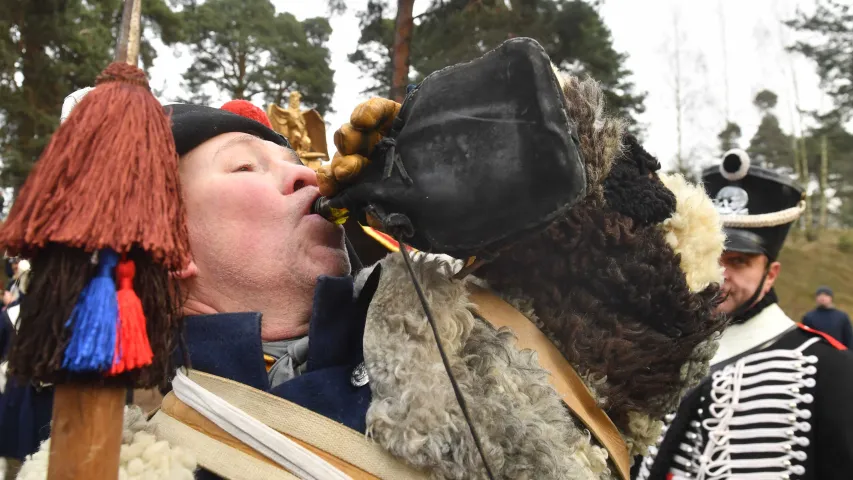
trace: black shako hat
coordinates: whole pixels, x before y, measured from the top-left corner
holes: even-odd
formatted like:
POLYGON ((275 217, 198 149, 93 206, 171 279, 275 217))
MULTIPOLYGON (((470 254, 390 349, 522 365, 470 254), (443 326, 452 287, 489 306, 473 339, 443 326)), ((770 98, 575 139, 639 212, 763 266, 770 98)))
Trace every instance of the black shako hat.
POLYGON ((788 177, 762 167, 751 166, 747 153, 739 148, 726 152, 720 165, 705 169, 702 174, 704 188, 713 201, 722 218, 726 239, 725 251, 759 254, 765 254, 772 262, 777 259, 790 227, 804 210, 804 189, 788 177))
POLYGON ((247 133, 289 148, 292 148, 285 137, 256 121, 227 111, 211 107, 189 104, 172 104, 164 106, 165 113, 171 118, 171 125, 178 155, 182 156, 206 141, 221 134, 232 132, 238 132, 247 133))
POLYGON ((420 250, 444 253, 458 258, 487 257, 524 235, 540 230, 575 204, 585 193, 585 172, 574 122, 569 117, 559 80, 545 51, 536 41, 528 38, 516 38, 505 42, 495 49, 472 61, 447 67, 428 76, 408 94, 388 136, 379 143, 358 182, 343 192, 336 201, 352 210, 380 208, 388 215, 407 219, 412 227, 407 242, 420 250))

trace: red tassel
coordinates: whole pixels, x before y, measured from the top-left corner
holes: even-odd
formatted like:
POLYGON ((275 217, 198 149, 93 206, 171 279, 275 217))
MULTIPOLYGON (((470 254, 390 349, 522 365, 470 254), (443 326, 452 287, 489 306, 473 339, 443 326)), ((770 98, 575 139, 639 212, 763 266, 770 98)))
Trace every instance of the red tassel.
POLYGON ((153 354, 149 341, 146 328, 146 322, 141 301, 133 288, 133 279, 135 275, 135 264, 130 260, 122 260, 116 268, 116 276, 119 287, 117 294, 117 298, 119 314, 119 327, 113 364, 109 374, 113 375, 150 365, 152 361, 153 354))

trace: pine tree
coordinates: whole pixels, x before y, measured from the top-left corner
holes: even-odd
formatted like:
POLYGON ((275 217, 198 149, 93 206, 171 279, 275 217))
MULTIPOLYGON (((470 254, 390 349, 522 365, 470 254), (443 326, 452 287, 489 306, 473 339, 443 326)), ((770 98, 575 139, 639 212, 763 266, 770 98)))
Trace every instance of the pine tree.
POLYGON ((328 21, 322 18, 311 18, 301 22, 289 13, 276 14, 273 4, 268 0, 207 0, 203 4, 187 9, 187 40, 194 62, 184 75, 193 103, 211 103, 210 89, 231 99, 261 99, 266 102, 280 104, 288 91, 297 90, 303 95, 303 102, 323 113, 329 110, 334 89, 333 72, 329 65, 330 55, 327 44, 331 31, 328 21))
MULTIPOLYGON (((538 39, 560 70, 582 75, 589 75, 602 83, 611 111, 631 118, 644 111, 643 102, 645 95, 637 92, 624 65, 626 56, 614 49, 610 32, 598 12, 596 3, 576 0, 512 0, 508 6, 506 0, 432 0, 425 12, 416 18, 411 40, 409 82, 416 82, 434 71, 453 64, 470 60, 495 47, 508 38, 526 36, 538 39)), ((369 0, 366 9, 358 14, 361 30, 358 48, 350 57, 372 81, 367 93, 389 96, 392 80, 392 62, 395 28, 395 21, 389 16, 390 6, 388 0, 369 0)))
POLYGON ((728 122, 727 123, 723 130, 717 135, 720 142, 720 146, 719 148, 721 157, 728 151, 734 148, 739 148, 739 140, 742 135, 741 128, 736 123, 728 122))
POLYGON ((817 65, 822 85, 846 119, 853 113, 853 85, 850 81, 853 76, 853 10, 848 3, 835 0, 818 0, 814 13, 810 15, 800 12, 796 18, 786 23, 801 34, 801 39, 790 48, 812 59, 817 65))
MULTIPOLYGON (((810 131, 807 139, 808 151, 813 152, 808 159, 809 169, 814 172, 818 172, 818 184, 827 201, 826 224, 832 223, 839 226, 848 227, 853 226, 853 135, 846 130, 840 116, 837 112, 832 112, 826 115, 816 116, 818 126, 810 131), (841 201, 840 207, 830 210, 829 203, 841 201)), ((818 203, 818 219, 823 207, 818 203)))
MULTIPOLYGON (((0 0, 0 27, 5 33, 0 40, 0 158, 2 162, 0 181, 3 186, 15 189, 21 185, 57 127, 62 103, 67 95, 78 89, 94 85, 96 77, 112 60, 122 8, 122 0, 0 0)), ((151 66, 155 53, 148 40, 156 34, 167 45, 179 39, 181 34, 179 16, 162 0, 145 1, 143 24, 142 66, 151 66)))
POLYGON ((783 132, 774 111, 778 98, 774 92, 767 90, 762 90, 756 96, 753 102, 762 117, 758 128, 751 140, 747 150, 754 164, 769 168, 787 168, 798 172, 800 168, 795 168, 795 156, 791 146, 791 138, 783 132))
POLYGON ((799 12, 796 18, 785 23, 800 34, 799 39, 790 48, 814 61, 821 80, 821 87, 834 102, 834 110, 818 117, 820 126, 813 131, 804 149, 821 154, 811 156, 801 163, 801 168, 817 171, 827 162, 826 171, 821 171, 820 179, 824 189, 832 188, 835 192, 834 197, 842 202, 837 220, 842 225, 853 226, 853 160, 850 153, 853 146, 853 138, 843 125, 853 116, 853 84, 850 80, 853 76, 853 10, 848 3, 835 0, 818 0, 813 13, 799 12), (822 138, 826 138, 824 150, 822 138))

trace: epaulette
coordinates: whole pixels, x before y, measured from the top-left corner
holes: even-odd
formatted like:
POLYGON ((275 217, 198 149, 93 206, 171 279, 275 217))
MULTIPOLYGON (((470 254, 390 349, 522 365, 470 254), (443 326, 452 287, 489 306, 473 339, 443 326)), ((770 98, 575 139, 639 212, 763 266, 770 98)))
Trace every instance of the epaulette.
POLYGON ((803 330, 812 334, 815 334, 820 336, 828 342, 832 346, 838 350, 842 351, 846 351, 847 347, 830 335, 824 332, 819 331, 798 322, 797 326, 803 330))

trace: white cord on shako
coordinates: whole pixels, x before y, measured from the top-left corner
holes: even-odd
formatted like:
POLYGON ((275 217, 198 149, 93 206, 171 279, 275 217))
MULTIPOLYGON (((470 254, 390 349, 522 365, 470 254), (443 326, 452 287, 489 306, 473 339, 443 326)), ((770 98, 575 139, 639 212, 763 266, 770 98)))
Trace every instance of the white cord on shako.
POLYGON ((179 370, 172 382, 173 391, 177 398, 230 434, 303 480, 323 480, 327 479, 338 480, 350 479, 351 478, 315 454, 199 385, 179 370))
POLYGON ((796 206, 777 212, 762 214, 743 215, 737 214, 731 214, 721 215, 724 227, 733 228, 762 228, 783 225, 790 223, 798 219, 805 210, 806 206, 805 201, 801 201, 796 206))

